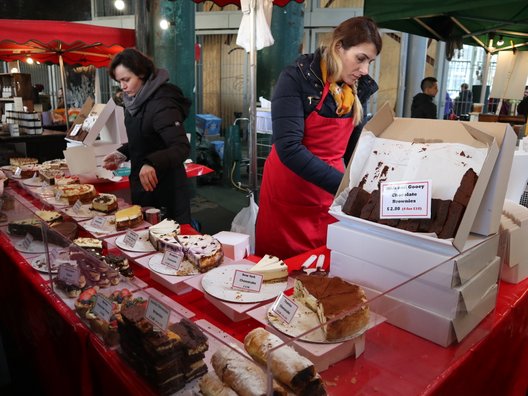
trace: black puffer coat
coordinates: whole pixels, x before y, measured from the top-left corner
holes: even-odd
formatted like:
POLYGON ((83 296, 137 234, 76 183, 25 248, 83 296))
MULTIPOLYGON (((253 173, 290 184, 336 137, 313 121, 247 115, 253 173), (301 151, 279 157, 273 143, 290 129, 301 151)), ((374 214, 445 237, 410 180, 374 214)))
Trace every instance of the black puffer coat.
POLYGON ((119 149, 131 162, 130 184, 133 203, 143 206, 165 207, 167 211, 167 216, 181 223, 187 224, 191 222, 190 213, 190 195, 189 186, 183 162, 188 158, 190 151, 190 145, 183 126, 184 121, 188 114, 191 103, 178 87, 169 83, 165 83, 158 88, 149 99, 145 101, 134 117, 125 109, 125 124, 129 141, 119 149), (144 164, 152 165, 156 170, 158 184, 154 192, 146 192, 143 188, 139 179, 139 172, 144 164))

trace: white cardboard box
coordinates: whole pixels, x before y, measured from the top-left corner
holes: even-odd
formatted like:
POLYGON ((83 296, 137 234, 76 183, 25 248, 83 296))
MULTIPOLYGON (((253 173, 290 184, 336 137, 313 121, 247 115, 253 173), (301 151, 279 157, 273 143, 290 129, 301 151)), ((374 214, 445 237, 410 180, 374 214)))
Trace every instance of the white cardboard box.
POLYGON ((400 328, 422 337, 442 346, 446 347, 456 341, 460 342, 465 337, 495 308, 498 286, 495 284, 488 290, 476 306, 469 313, 462 313, 453 319, 444 317, 438 314, 402 301, 387 295, 379 295, 379 293, 369 289, 365 289, 371 308, 380 314, 387 318, 388 322, 400 328))
MULTIPOLYGON (((341 210, 341 205, 346 198, 341 193, 346 193, 350 184, 351 177, 350 173, 355 171, 353 157, 349 164, 330 210, 330 214, 347 224, 361 223, 367 232, 375 232, 379 229, 389 229, 391 233, 408 235, 412 238, 420 238, 424 244, 443 245, 447 248, 451 247, 454 251, 453 256, 457 250, 462 251, 472 228, 478 212, 483 216, 498 216, 497 229, 503 202, 499 198, 500 193, 488 192, 493 196, 488 199, 485 193, 494 169, 499 153, 497 139, 493 135, 476 128, 481 124, 489 123, 470 123, 436 120, 401 118, 395 117, 389 106, 384 105, 366 125, 364 129, 371 132, 377 137, 405 142, 424 141, 441 141, 447 143, 459 143, 474 147, 487 147, 488 151, 484 161, 476 184, 455 236, 453 240, 442 240, 424 235, 403 230, 368 221, 344 214, 341 210)), ((499 128, 505 133, 512 127, 501 125, 491 127, 486 125, 486 130, 492 130, 500 134, 499 128)), ((495 189, 503 185, 502 198, 504 198, 508 176, 504 182, 492 181, 495 189)), ((361 139, 355 149, 354 156, 361 144, 361 139)), ((485 235, 491 234, 486 230, 485 235)), ((503 165, 507 167, 506 160, 503 165)), ((495 177, 501 176, 497 173, 495 177)))
POLYGON ((348 281, 381 293, 389 293, 391 297, 433 312, 450 319, 456 318, 462 312, 469 312, 477 305, 484 294, 492 285, 497 283, 500 266, 500 259, 494 256, 492 260, 487 262, 484 268, 470 280, 461 286, 454 288, 439 286, 431 280, 428 273, 415 278, 404 273, 392 266, 381 265, 351 257, 334 250, 331 255, 330 275, 340 277, 348 281))
MULTIPOLYGON (((327 244, 328 249, 335 250, 364 262, 369 262, 393 268, 397 273, 406 274, 409 278, 430 270, 443 262, 447 263, 425 274, 423 279, 440 286, 447 288, 459 286, 465 283, 480 271, 496 256, 499 239, 498 235, 486 237, 471 234, 466 242, 464 252, 454 255, 452 250, 442 245, 438 245, 438 249, 431 249, 432 245, 427 243, 423 244, 420 239, 413 239, 406 235, 390 232, 389 227, 381 228, 375 233, 365 233, 359 223, 345 225, 339 222, 328 225, 327 244)), ((331 264, 330 271, 335 271, 331 264)))
POLYGON ((249 253, 250 246, 249 243, 249 235, 235 232, 227 231, 222 231, 212 236, 221 242, 225 256, 235 261, 241 260, 246 257, 249 253))

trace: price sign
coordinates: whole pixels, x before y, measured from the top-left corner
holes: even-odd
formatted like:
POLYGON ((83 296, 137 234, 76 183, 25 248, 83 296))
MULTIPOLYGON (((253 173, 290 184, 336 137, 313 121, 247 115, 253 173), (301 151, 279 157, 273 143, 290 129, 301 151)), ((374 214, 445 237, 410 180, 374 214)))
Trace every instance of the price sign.
POLYGON ((53 249, 49 251, 49 256, 51 264, 52 263, 56 261, 59 257, 60 256, 60 252, 59 249, 53 249))
POLYGON ((183 260, 184 255, 183 251, 167 248, 164 253, 161 263, 166 266, 171 268, 177 271, 179 268, 183 260))
POLYGON ((415 218, 431 218, 431 194, 432 184, 429 179, 424 181, 383 182, 380 186, 380 219, 415 218))
POLYGON ((234 289, 242 290, 250 292, 260 292, 262 286, 263 280, 263 276, 259 274, 238 270, 236 270, 234 276, 232 286, 233 290, 234 289))
POLYGON ((38 177, 38 176, 37 172, 34 172, 34 173, 31 179, 33 180, 31 181, 35 181, 38 177))
POLYGON ((73 206, 72 209, 74 212, 74 213, 78 214, 79 213, 82 206, 82 202, 79 200, 77 200, 73 206))
POLYGON ((49 184, 45 181, 43 181, 42 184, 42 189, 47 189, 49 186, 49 184))
POLYGON ((170 309, 165 305, 153 298, 149 298, 145 314, 145 318, 163 330, 167 329, 169 323, 170 313, 170 309))
POLYGON ((21 175, 21 171, 23 170, 19 167, 18 167, 15 169, 14 176, 15 177, 19 178, 21 175))
POLYGON ((294 301, 289 298, 283 293, 277 297, 271 308, 272 312, 273 312, 286 323, 290 323, 293 319, 298 309, 298 305, 294 301))
POLYGON ((78 123, 80 124, 77 124, 73 127, 71 133, 70 131, 70 136, 76 136, 81 129, 82 125, 82 123, 78 123))
POLYGON ((31 245, 32 241, 33 243, 34 238, 32 235, 28 233, 24 238, 23 240, 19 242, 18 246, 22 249, 24 250, 28 250, 31 245))
POLYGON ((106 222, 106 218, 105 217, 97 216, 93 218, 91 222, 91 226, 95 228, 102 229, 104 226, 106 222))
POLYGON ((55 199, 56 201, 60 201, 60 200, 62 196, 62 192, 61 190, 57 190, 55 194, 55 199))
POLYGON ((109 323, 113 312, 113 302, 104 296, 98 293, 96 296, 95 303, 92 312, 99 318, 109 323))
POLYGON ((139 238, 139 234, 137 233, 132 230, 128 230, 123 240, 123 243, 128 246, 132 248, 134 247, 137 242, 139 238))
POLYGON ((58 278, 67 284, 79 286, 80 268, 71 264, 71 262, 67 262, 69 263, 64 263, 59 266, 58 274, 58 278))

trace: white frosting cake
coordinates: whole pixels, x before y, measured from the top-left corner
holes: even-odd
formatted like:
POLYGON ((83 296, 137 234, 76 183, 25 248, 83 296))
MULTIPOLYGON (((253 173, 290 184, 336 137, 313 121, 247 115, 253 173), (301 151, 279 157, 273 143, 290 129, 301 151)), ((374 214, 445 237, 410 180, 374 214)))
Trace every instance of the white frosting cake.
POLYGON ((282 281, 286 279, 288 275, 288 268, 286 264, 276 256, 269 255, 265 255, 260 261, 247 271, 262 275, 265 282, 269 282, 282 281))
POLYGON ((166 245, 180 245, 176 239, 176 235, 180 233, 180 226, 175 220, 165 219, 157 224, 149 227, 149 240, 156 250, 160 251, 164 251, 166 245))
POLYGON ((197 267, 200 272, 205 272, 214 267, 218 266, 222 261, 224 256, 221 243, 215 238, 210 235, 178 235, 177 238, 179 242, 182 246, 186 257, 189 261, 197 267))

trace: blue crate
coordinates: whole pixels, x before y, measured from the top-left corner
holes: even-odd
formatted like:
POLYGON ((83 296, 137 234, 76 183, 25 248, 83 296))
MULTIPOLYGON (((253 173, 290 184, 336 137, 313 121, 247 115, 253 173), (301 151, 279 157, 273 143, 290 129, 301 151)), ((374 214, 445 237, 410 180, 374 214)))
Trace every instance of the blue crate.
POLYGON ((224 152, 224 141, 220 141, 220 140, 218 141, 214 141, 210 142, 214 149, 222 160, 223 160, 224 152))
POLYGON ((221 118, 211 114, 196 114, 196 132, 202 134, 203 136, 207 136, 220 135, 221 123, 221 118))

